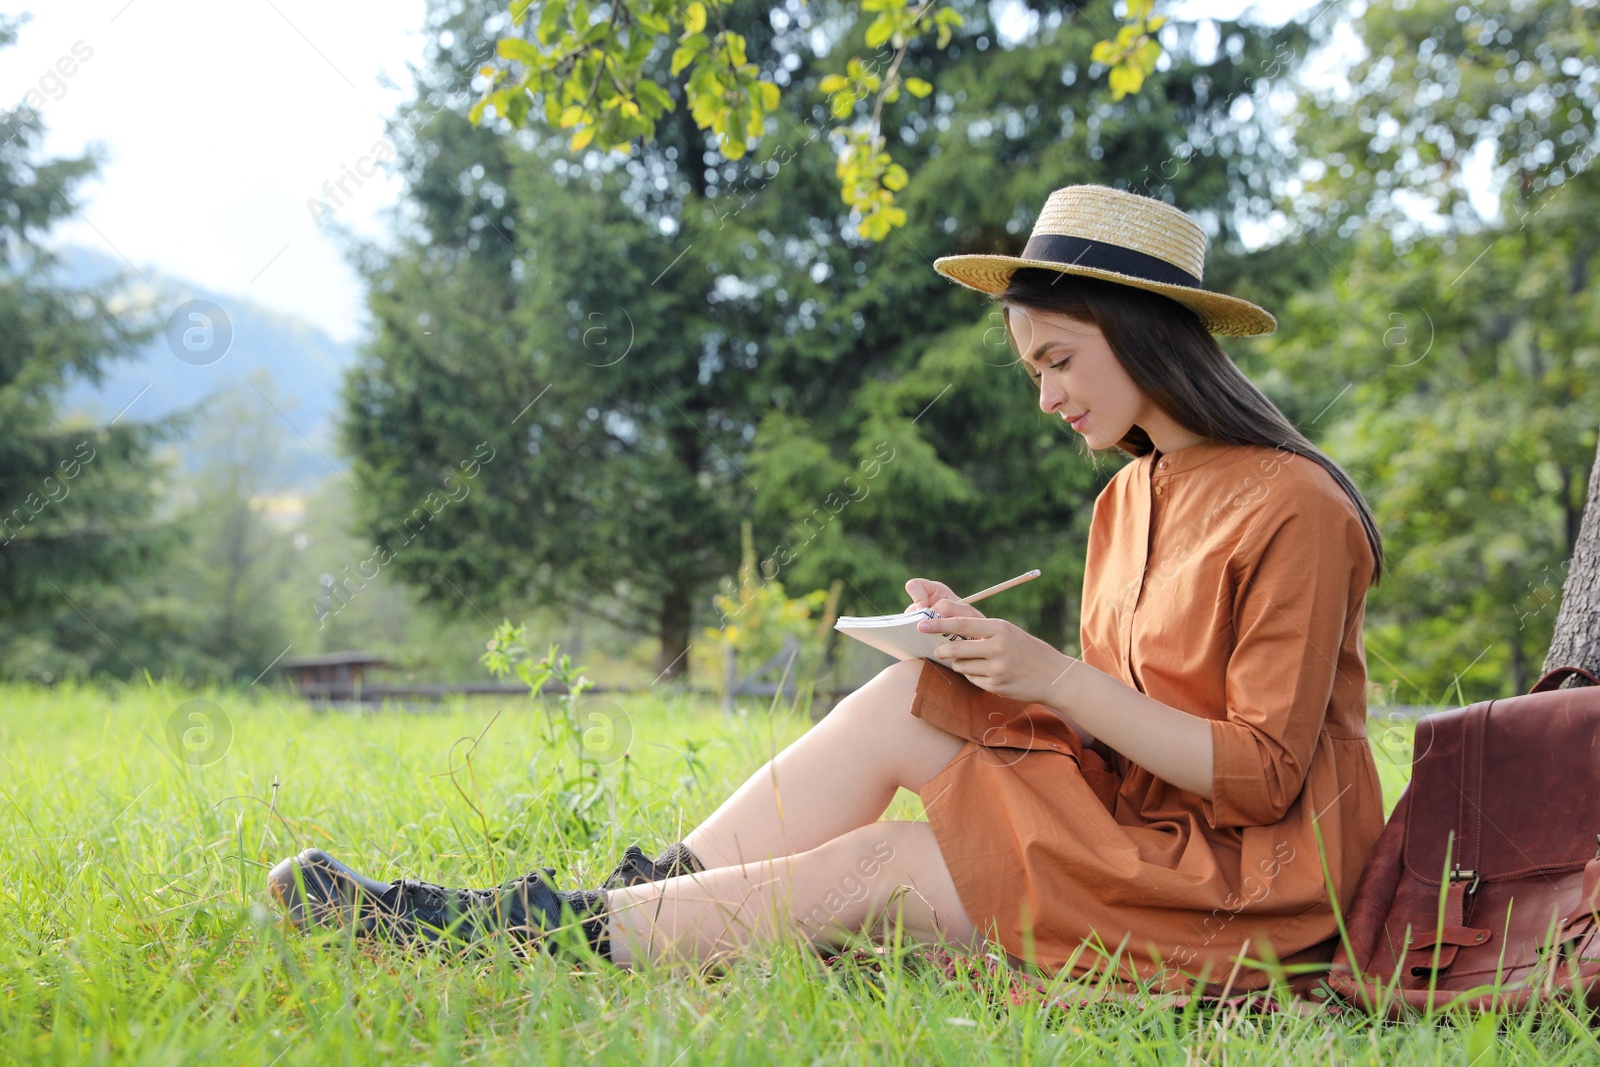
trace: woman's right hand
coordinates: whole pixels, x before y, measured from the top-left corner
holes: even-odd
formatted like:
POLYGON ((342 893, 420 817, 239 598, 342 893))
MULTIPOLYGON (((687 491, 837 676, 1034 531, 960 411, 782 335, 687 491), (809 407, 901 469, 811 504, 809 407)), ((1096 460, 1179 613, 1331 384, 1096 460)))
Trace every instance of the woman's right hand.
POLYGON ((922 578, 913 578, 906 583, 906 589, 914 602, 907 608, 907 612, 922 608, 930 609, 943 618, 960 617, 986 618, 984 614, 973 606, 959 600, 956 594, 944 583, 922 578))

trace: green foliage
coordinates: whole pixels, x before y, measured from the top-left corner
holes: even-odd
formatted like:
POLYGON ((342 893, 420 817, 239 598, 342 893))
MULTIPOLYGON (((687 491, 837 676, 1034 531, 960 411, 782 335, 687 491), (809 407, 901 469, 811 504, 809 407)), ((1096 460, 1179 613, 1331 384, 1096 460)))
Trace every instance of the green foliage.
POLYGON ((1286 302, 1279 335, 1263 343, 1274 381, 1309 383, 1328 451, 1346 465, 1372 505, 1389 554, 1389 578, 1369 595, 1367 645, 1374 681, 1400 683, 1404 703, 1467 701, 1525 692, 1542 671, 1596 453, 1595 388, 1600 369, 1600 320, 1590 276, 1600 218, 1594 130, 1599 110, 1594 11, 1549 3, 1463 7, 1432 3, 1373 7, 1361 24, 1370 54, 1353 71, 1356 94, 1306 100, 1301 121, 1310 166, 1305 218, 1321 214, 1353 231, 1333 279, 1286 302), (1503 184, 1499 219, 1481 219, 1471 206, 1462 162, 1481 144, 1503 184), (1413 215, 1429 209, 1437 216, 1426 230, 1413 215), (1357 230, 1350 211, 1366 215, 1357 230))
POLYGON ((382 260, 369 274, 379 335, 347 384, 346 446, 354 460, 362 532, 374 544, 392 546, 394 572, 451 615, 495 611, 532 599, 555 611, 589 611, 630 632, 661 637, 666 670, 687 646, 694 593, 727 571, 744 479, 735 462, 742 414, 764 403, 762 383, 744 374, 702 372, 714 353, 727 362, 760 332, 752 307, 711 306, 701 292, 652 283, 667 270, 703 276, 738 253, 714 218, 684 215, 686 249, 662 245, 659 229, 618 206, 622 176, 612 176, 609 197, 557 182, 546 159, 525 155, 449 115, 414 158, 422 174, 414 194, 430 234, 382 260), (492 246, 485 246, 452 177, 481 161, 504 198, 492 246), (403 544, 397 530, 435 494, 459 496, 403 544), (518 255, 519 246, 542 249, 537 263, 518 255))
MULTIPOLYGON (((731 0, 696 0, 684 6, 672 0, 612 0, 605 16, 581 0, 512 0, 512 22, 532 34, 498 39, 496 57, 522 70, 488 64, 479 71, 489 83, 468 115, 476 125, 490 112, 519 129, 541 108, 548 127, 574 130, 567 147, 575 152, 594 144, 609 151, 626 151, 635 139, 652 140, 658 120, 677 106, 670 90, 687 71, 680 88, 697 128, 711 131, 724 158, 741 160, 766 133, 768 116, 777 113, 782 94, 779 85, 746 58, 747 37, 722 24, 718 6, 731 7, 731 0), (665 78, 646 73, 646 63, 659 43, 675 44, 665 78), (720 22, 716 34, 707 35, 708 17, 720 22)), ((945 50, 967 20, 953 5, 934 10, 934 0, 868 0, 840 9, 873 57, 850 56, 843 74, 826 75, 816 84, 834 118, 849 121, 863 102, 870 117, 844 128, 835 169, 843 200, 859 217, 857 233, 878 242, 907 220, 895 197, 911 180, 907 168, 891 159, 882 130, 884 105, 897 102, 902 88, 920 100, 929 97, 935 86, 928 79, 900 75, 903 61, 932 34, 936 50, 945 50)), ((1092 59, 1109 67, 1114 100, 1138 91, 1162 52, 1154 33, 1166 20, 1151 16, 1152 0, 1131 0, 1116 40, 1095 43, 1092 59)))
MULTIPOLYGON (((496 628, 481 659, 493 677, 502 678, 513 672, 529 689, 530 698, 544 705, 544 749, 556 761, 547 779, 553 792, 548 813, 561 839, 583 846, 595 840, 606 824, 606 814, 627 798, 629 754, 620 752, 620 776, 614 781, 604 759, 591 758, 611 753, 618 741, 618 730, 632 731, 619 707, 584 709, 583 693, 593 684, 583 672, 588 668, 573 665, 570 656, 551 643, 545 656, 535 661, 526 643, 526 627, 505 621, 496 628), (562 690, 555 709, 545 700, 544 687, 551 682, 562 690), (569 770, 567 761, 570 755, 575 761, 569 770)), ((468 746, 465 758, 469 771, 471 755, 482 735, 468 746)))
POLYGON ((1163 50, 1154 34, 1166 23, 1165 17, 1152 17, 1154 0, 1127 0, 1125 22, 1114 39, 1097 42, 1091 52, 1091 60, 1106 67, 1113 100, 1120 100, 1126 95, 1139 92, 1148 76, 1154 71, 1163 50))
POLYGON ((217 396, 204 412, 205 424, 194 442, 207 459, 185 486, 194 500, 178 514, 187 537, 187 551, 175 557, 164 571, 165 584, 189 605, 193 657, 188 672, 250 683, 289 646, 293 606, 290 580, 296 553, 290 531, 269 522, 263 508, 276 488, 280 458, 274 426, 287 402, 277 394, 268 375, 259 371, 247 388, 235 388, 217 396))
MULTIPOLYGON (((128 678, 157 663, 143 655, 144 648, 117 649, 96 623, 125 620, 138 633, 159 632, 172 604, 149 606, 113 587, 137 581, 158 565, 175 543, 174 530, 156 515, 165 465, 157 458, 156 446, 182 429, 179 416, 152 423, 121 417, 103 425, 62 418, 59 403, 73 376, 98 382, 109 362, 130 356, 160 328, 139 310, 114 306, 111 296, 122 278, 85 290, 66 289, 49 276, 58 259, 42 246, 41 238, 79 209, 78 186, 98 173, 96 155, 46 160, 34 158, 44 133, 39 115, 23 105, 0 113, 0 428, 0 673, 48 679, 83 670, 105 670, 128 678)), ((15 43, 17 20, 0 15, 0 51, 15 43)))
POLYGON ((534 108, 542 106, 544 119, 552 128, 573 129, 568 150, 580 151, 592 142, 607 150, 624 149, 636 138, 653 138, 658 120, 677 106, 666 85, 645 72, 645 65, 660 40, 675 39, 669 74, 674 79, 688 71, 683 86, 697 127, 713 131, 726 158, 740 159, 765 129, 767 115, 779 105, 779 85, 759 77, 758 67, 746 58, 746 37, 725 27, 707 35, 708 14, 715 15, 720 0, 696 0, 684 6, 671 0, 641 0, 610 4, 607 17, 582 2, 517 2, 512 5, 512 19, 528 36, 505 36, 496 43, 497 58, 522 68, 518 75, 508 66, 485 65, 480 72, 489 84, 468 115, 474 124, 482 122, 487 108, 514 126, 522 126, 534 108))
MULTIPOLYGON (((1158 174, 1176 200, 1222 220, 1208 269, 1225 280, 1240 267, 1235 206, 1280 166, 1272 150, 1236 147, 1269 139, 1232 105, 1302 32, 1251 33, 1243 50, 1200 63, 1181 50, 1140 96, 1112 104, 1102 86, 1076 76, 1113 12, 1106 2, 1005 48, 976 46, 995 29, 980 9, 966 6, 948 49, 910 49, 896 76, 950 89, 893 112, 902 167, 929 180, 900 190, 906 241, 860 242, 838 197, 834 154, 798 92, 782 97, 784 138, 764 139, 738 166, 700 167, 704 139, 690 121, 662 122, 627 167, 612 167, 560 140, 502 138, 450 111, 437 112, 398 153, 418 234, 361 257, 378 334, 347 383, 345 432, 364 540, 378 546, 481 447, 488 456, 469 493, 395 556, 392 573, 453 618, 534 602, 559 617, 583 609, 658 640, 663 681, 681 677, 693 633, 716 620, 711 594, 740 565, 739 522, 749 516, 761 571, 798 596, 842 582, 840 614, 876 614, 904 607, 904 581, 919 574, 973 589, 1038 565, 1047 576, 1008 596, 1008 617, 1061 647, 1073 641, 1083 542, 1094 494, 1115 469, 1076 459, 1070 429, 1045 418, 976 296, 932 272, 935 252, 1020 246, 1015 219, 1068 181, 1115 181, 1170 155, 1199 127, 1216 149, 1158 174)), ((789 70, 796 86, 849 70, 857 39, 839 36, 834 54, 815 57, 804 34, 775 34, 767 7, 717 6, 721 25, 748 38, 752 60, 789 70)), ((455 43, 432 56, 420 92, 494 47, 483 7, 446 18, 455 43)), ((665 56, 641 68, 667 77, 665 56)), ((859 71, 886 80, 886 62, 859 71)))
POLYGON ((836 120, 851 120, 861 103, 871 103, 868 120, 844 127, 835 172, 841 184, 841 199, 860 216, 857 233, 878 242, 907 221, 906 211, 896 205, 896 196, 910 181, 906 168, 892 160, 882 131, 884 105, 897 102, 902 88, 919 100, 932 94, 934 85, 923 78, 901 76, 900 69, 913 48, 929 32, 935 35, 937 49, 946 49, 953 39, 953 30, 966 24, 964 17, 952 7, 944 7, 925 20, 934 3, 926 0, 912 9, 905 0, 865 0, 860 9, 876 15, 863 33, 865 46, 878 51, 867 59, 852 55, 845 63, 845 73, 824 76, 817 84, 818 91, 828 97, 827 109, 836 120), (885 70, 883 53, 886 43, 894 48, 885 70))
POLYGON ((762 575, 753 543, 751 522, 741 523, 741 561, 736 578, 723 580, 723 592, 712 597, 719 625, 702 629, 695 645, 699 661, 717 694, 725 693, 727 656, 732 652, 735 672, 741 677, 770 660, 787 645, 794 647, 793 659, 783 667, 785 678, 812 681, 820 669, 833 617, 825 610, 820 624, 813 617, 829 603, 830 593, 820 589, 791 599, 782 582, 762 575))
POLYGON ((1470 202, 1474 154, 1486 149, 1492 154, 1492 178, 1504 182, 1504 217, 1519 224, 1572 190, 1561 187, 1588 170, 1596 150, 1595 56, 1600 53, 1600 13, 1590 4, 1497 0, 1461 5, 1442 0, 1374 4, 1355 25, 1366 51, 1349 72, 1353 95, 1323 89, 1306 95, 1295 126, 1309 164, 1296 211, 1304 217, 1393 223, 1404 233, 1413 228, 1406 211, 1432 208, 1456 230, 1469 231, 1482 223, 1470 202))
POLYGON ((545 657, 535 661, 526 643, 526 626, 513 625, 507 620, 498 626, 487 644, 487 650, 479 659, 496 679, 513 672, 528 686, 531 695, 540 695, 544 686, 552 679, 565 688, 568 697, 576 697, 591 683, 582 673, 586 668, 573 668, 569 655, 558 655, 559 646, 552 643, 545 657))

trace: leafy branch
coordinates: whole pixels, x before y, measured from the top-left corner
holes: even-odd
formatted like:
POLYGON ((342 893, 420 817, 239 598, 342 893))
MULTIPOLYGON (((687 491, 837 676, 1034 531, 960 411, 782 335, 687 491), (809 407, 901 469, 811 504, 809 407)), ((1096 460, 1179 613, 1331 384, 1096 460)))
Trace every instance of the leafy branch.
POLYGON ((781 91, 774 82, 759 79, 757 66, 747 60, 745 36, 724 28, 707 35, 708 17, 722 0, 696 0, 682 7, 674 0, 613 0, 609 17, 596 20, 589 0, 514 0, 509 11, 514 25, 533 34, 499 38, 496 50, 499 59, 518 67, 486 65, 479 72, 490 83, 469 111, 469 119, 480 126, 488 108, 517 128, 524 126, 534 105, 542 102, 544 120, 553 128, 573 130, 568 147, 574 152, 594 144, 607 150, 625 150, 635 137, 653 138, 657 120, 678 106, 666 87, 641 73, 658 40, 676 35, 670 68, 674 78, 686 72, 685 95, 697 126, 717 134, 719 148, 728 159, 740 159, 765 129, 766 116, 778 106, 781 91), (528 18, 537 7, 537 20, 528 18))
POLYGON ((1128 0, 1123 24, 1114 40, 1103 40, 1096 43, 1091 51, 1091 60, 1109 67, 1108 81, 1114 101, 1139 92, 1148 75, 1153 72, 1162 52, 1155 34, 1167 21, 1165 17, 1152 16, 1154 0, 1128 0))
MULTIPOLYGON (((657 121, 678 106, 667 86, 643 75, 644 64, 661 41, 671 39, 671 78, 683 77, 682 93, 698 128, 711 130, 725 159, 742 159, 765 132, 767 116, 778 109, 782 92, 747 59, 745 36, 724 27, 718 9, 732 0, 609 0, 609 15, 601 16, 591 0, 512 0, 509 11, 520 34, 498 39, 496 53, 501 65, 487 64, 478 71, 488 84, 469 110, 469 121, 480 126, 491 112, 519 129, 538 106, 549 128, 572 131, 567 147, 574 152, 590 146, 626 152, 635 138, 653 139, 657 121), (720 28, 707 33, 712 18, 720 28)), ((828 98, 830 113, 844 125, 836 168, 843 202, 859 215, 858 234, 879 241, 907 219, 895 198, 911 177, 889 154, 882 131, 885 105, 897 102, 902 89, 921 100, 935 88, 927 79, 900 76, 901 67, 913 43, 933 33, 936 48, 944 50, 965 19, 951 7, 934 10, 936 0, 862 0, 861 11, 873 16, 864 33, 865 46, 878 50, 871 58, 850 57, 843 72, 824 76, 817 88, 828 98), (870 100, 870 118, 852 124, 857 111, 870 100)), ((1113 100, 1138 91, 1162 53, 1154 34, 1167 20, 1151 15, 1155 0, 1130 0, 1117 39, 1097 42, 1090 58, 1109 67, 1113 100)))

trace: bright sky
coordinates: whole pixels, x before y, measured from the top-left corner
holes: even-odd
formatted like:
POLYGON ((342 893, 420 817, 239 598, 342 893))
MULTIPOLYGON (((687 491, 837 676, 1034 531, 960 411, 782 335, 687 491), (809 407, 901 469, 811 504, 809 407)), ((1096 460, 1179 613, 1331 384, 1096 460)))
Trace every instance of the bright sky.
MULTIPOLYGON (((424 0, 33 0, 32 6, 5 2, 7 13, 32 12, 16 46, 0 53, 0 102, 15 107, 30 91, 47 127, 44 156, 75 155, 96 141, 107 151, 99 178, 80 187, 81 213, 55 231, 53 244, 84 244, 120 257, 133 267, 161 271, 310 320, 340 340, 353 340, 366 325, 360 283, 328 232, 320 229, 306 203, 369 154, 383 135, 383 122, 410 93, 381 87, 383 78, 409 88, 408 63, 421 63, 424 0)), ((384 233, 380 211, 399 200, 401 182, 379 167, 336 212, 337 221, 371 237, 384 233)), ((1180 0, 1164 7, 1171 15, 1236 17, 1246 5, 1238 0, 1180 0)), ((1303 2, 1274 8, 1275 20, 1310 5, 1303 2)))
MULTIPOLYGON (((32 13, 15 46, 0 53, 0 100, 15 107, 31 89, 40 91, 47 157, 79 154, 87 143, 101 142, 107 154, 98 179, 80 185, 81 214, 59 227, 52 244, 84 244, 121 257, 139 269, 150 267, 308 319, 343 341, 356 337, 364 319, 360 283, 329 236, 317 226, 305 202, 371 150, 404 95, 381 87, 380 74, 408 87, 407 63, 422 61, 423 0, 52 0, 31 5, 5 4, 7 14, 32 13)), ((380 167, 334 215, 363 234, 382 233, 378 212, 398 199, 402 183, 380 167)))

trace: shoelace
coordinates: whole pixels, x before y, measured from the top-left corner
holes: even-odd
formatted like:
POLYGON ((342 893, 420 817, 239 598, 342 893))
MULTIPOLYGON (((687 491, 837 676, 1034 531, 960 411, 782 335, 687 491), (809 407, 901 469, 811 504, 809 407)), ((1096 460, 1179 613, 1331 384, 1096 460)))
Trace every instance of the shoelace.
POLYGON ((399 939, 406 940, 419 935, 431 941, 439 936, 434 930, 453 929, 455 937, 476 942, 487 931, 508 929, 542 943, 552 953, 556 947, 542 936, 544 915, 515 907, 521 891, 531 883, 533 887, 549 885, 557 898, 565 901, 579 918, 586 937, 604 957, 609 958, 609 929, 603 912, 604 894, 593 891, 564 892, 553 889, 554 867, 535 868, 497 888, 455 888, 411 878, 392 881, 389 889, 376 899, 379 921, 387 922, 399 939), (522 909, 535 913, 517 915, 522 909))
MULTIPOLYGON (((415 903, 425 902, 429 907, 443 907, 452 895, 475 902, 492 902, 500 894, 513 891, 523 883, 529 881, 548 881, 554 878, 557 870, 553 867, 531 868, 527 873, 510 881, 499 888, 477 888, 449 887, 417 879, 400 879, 391 883, 391 892, 397 890, 393 900, 384 901, 391 907, 408 898, 415 903)), ((391 893, 385 892, 382 897, 388 898, 391 893)))
POLYGON ((391 883, 391 888, 379 898, 380 911, 401 938, 419 935, 431 941, 440 936, 434 930, 453 930, 453 936, 474 940, 481 934, 484 921, 495 914, 495 890, 451 887, 415 879, 402 879, 391 883))

